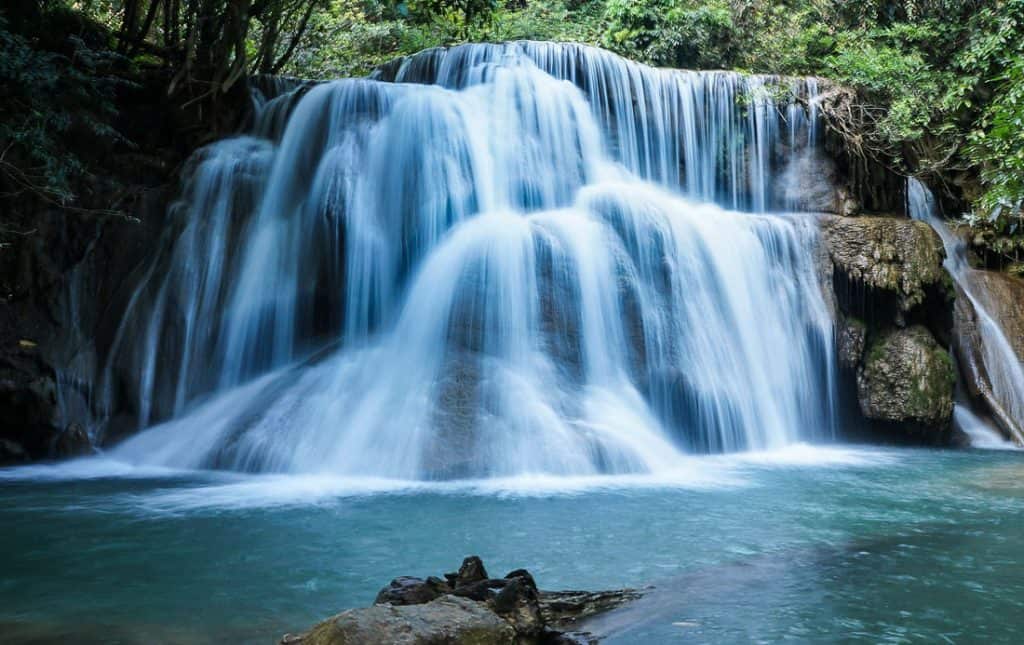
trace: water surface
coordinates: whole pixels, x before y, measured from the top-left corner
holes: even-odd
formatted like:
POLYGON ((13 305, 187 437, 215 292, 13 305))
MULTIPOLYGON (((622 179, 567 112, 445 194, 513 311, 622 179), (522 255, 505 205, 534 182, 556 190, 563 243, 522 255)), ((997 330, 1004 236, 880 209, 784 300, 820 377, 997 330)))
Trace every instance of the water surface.
POLYGON ((0 550, 0 624, 6 642, 269 642, 343 608, 371 603, 377 590, 395 575, 429 575, 452 569, 468 554, 480 554, 494 576, 525 565, 544 588, 604 588, 655 585, 645 600, 590 625, 613 642, 718 642, 795 640, 889 642, 1018 642, 1024 616, 1024 453, 1008 451, 938 451, 794 446, 779 453, 694 458, 681 464, 677 474, 657 477, 527 478, 456 484, 409 484, 376 480, 139 471, 100 461, 0 471, 0 550))

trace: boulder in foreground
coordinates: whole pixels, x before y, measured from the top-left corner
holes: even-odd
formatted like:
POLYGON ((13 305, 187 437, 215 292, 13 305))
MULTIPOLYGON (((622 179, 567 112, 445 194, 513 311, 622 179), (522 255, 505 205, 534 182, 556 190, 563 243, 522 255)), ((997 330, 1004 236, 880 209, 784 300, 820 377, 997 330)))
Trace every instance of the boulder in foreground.
POLYGON ((281 645, 541 645, 597 642, 592 635, 570 630, 578 621, 639 598, 641 593, 630 589, 599 592, 568 591, 552 592, 539 591, 531 574, 520 568, 501 578, 490 578, 480 558, 472 556, 465 559, 458 573, 445 574, 445 579, 431 577, 425 580, 406 576, 397 578, 379 592, 374 606, 348 610, 327 619, 301 635, 285 635, 281 645))

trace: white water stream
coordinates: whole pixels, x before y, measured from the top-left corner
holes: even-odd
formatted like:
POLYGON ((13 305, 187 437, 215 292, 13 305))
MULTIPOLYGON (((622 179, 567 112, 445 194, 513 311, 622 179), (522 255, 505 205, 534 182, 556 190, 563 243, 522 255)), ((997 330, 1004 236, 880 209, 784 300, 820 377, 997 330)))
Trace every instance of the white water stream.
MULTIPOLYGON (((965 242, 952 232, 937 213, 934 196, 920 181, 910 178, 908 184, 909 211, 912 218, 927 222, 941 237, 946 253, 944 265, 976 313, 982 348, 984 367, 991 386, 992 396, 1005 413, 1018 428, 1024 427, 1024 366, 1007 339, 1002 328, 986 308, 982 294, 971 277, 973 270, 967 262, 965 242)), ((988 448, 1012 446, 997 431, 961 405, 957 404, 954 420, 970 438, 973 446, 988 448)), ((1016 436, 1017 442, 1024 442, 1024 436, 1016 436)))
POLYGON ((214 144, 199 157, 182 203, 184 229, 165 262, 142 287, 120 333, 104 380, 107 396, 135 399, 141 427, 171 417, 116 448, 115 457, 149 465, 362 475, 408 479, 658 472, 672 467, 682 454, 770 449, 833 435, 835 420, 833 330, 814 267, 815 224, 805 217, 761 214, 794 203, 774 190, 788 155, 816 146, 815 116, 794 101, 816 95, 814 79, 793 81, 790 103, 780 103, 767 88, 782 80, 721 72, 693 73, 650 69, 594 48, 547 43, 512 43, 427 51, 372 79, 344 80, 297 90, 266 103, 255 135, 214 144))

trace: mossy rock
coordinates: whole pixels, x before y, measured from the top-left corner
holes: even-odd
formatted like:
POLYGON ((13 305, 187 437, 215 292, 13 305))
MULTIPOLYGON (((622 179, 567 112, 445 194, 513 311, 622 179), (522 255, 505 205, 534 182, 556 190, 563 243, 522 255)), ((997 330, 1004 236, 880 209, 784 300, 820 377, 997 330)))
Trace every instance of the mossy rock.
POLYGON ((866 418, 879 421, 914 424, 928 428, 941 429, 947 428, 952 417, 955 374, 953 363, 949 353, 938 344, 930 332, 923 325, 886 331, 870 340, 863 365, 857 374, 858 397, 862 412, 866 418))
POLYGON ((948 275, 942 265, 945 255, 941 240, 927 223, 896 217, 829 217, 824 219, 822 226, 823 237, 834 267, 850 279, 861 283, 870 288, 890 293, 897 297, 901 310, 907 311, 924 302, 929 291, 936 287, 946 291, 948 275))

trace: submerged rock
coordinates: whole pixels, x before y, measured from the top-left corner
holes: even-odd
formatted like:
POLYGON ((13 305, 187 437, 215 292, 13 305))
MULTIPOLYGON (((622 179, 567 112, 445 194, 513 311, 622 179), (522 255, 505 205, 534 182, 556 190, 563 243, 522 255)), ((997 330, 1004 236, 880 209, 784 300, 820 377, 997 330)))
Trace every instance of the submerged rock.
POLYGON ((567 627, 592 616, 612 610, 624 604, 638 599, 643 595, 640 591, 630 589, 592 592, 584 591, 539 591, 539 602, 543 618, 547 623, 567 627))
POLYGON ((927 329, 920 325, 908 328, 890 330, 870 340, 863 363, 857 374, 858 396, 862 413, 870 420, 903 423, 907 429, 922 429, 935 439, 941 439, 949 427, 952 416, 955 375, 952 360, 927 329))
POLYGON ((374 606, 344 611, 318 624, 304 634, 284 636, 281 643, 292 645, 376 645, 393 644, 416 645, 440 644, 451 645, 511 645, 593 643, 596 639, 588 634, 563 630, 586 618, 641 597, 640 591, 628 590, 593 592, 574 591, 544 592, 538 590, 531 574, 523 569, 514 570, 502 578, 489 578, 480 557, 472 556, 465 559, 458 572, 446 574, 447 582, 435 577, 424 579, 404 576, 395 579, 379 593, 374 606))

